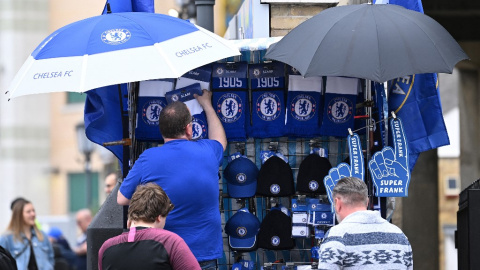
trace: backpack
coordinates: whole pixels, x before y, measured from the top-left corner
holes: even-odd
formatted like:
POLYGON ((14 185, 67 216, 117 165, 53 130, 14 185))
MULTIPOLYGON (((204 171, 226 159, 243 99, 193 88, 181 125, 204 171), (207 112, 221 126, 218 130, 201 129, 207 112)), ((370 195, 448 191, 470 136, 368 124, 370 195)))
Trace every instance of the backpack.
POLYGON ((16 260, 13 258, 9 251, 0 246, 0 269, 5 270, 17 270, 16 260))

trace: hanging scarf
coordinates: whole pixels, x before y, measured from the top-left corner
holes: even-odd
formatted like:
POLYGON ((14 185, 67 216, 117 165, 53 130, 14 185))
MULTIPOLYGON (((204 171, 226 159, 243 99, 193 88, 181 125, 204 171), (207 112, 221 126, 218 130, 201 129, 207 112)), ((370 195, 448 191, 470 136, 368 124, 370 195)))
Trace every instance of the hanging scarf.
POLYGON ((321 126, 321 134, 325 136, 347 137, 348 133, 348 128, 353 128, 354 124, 354 117, 356 102, 356 98, 360 84, 360 80, 356 78, 338 77, 327 77, 326 84, 325 98, 323 118, 321 126))
POLYGON ((249 113, 247 77, 247 63, 243 62, 239 62, 235 63, 218 63, 213 66, 212 84, 213 92, 213 105, 222 124, 225 130, 226 136, 229 141, 245 141, 247 137, 246 128, 246 123, 249 113))
MULTIPOLYGON (((203 89, 210 90, 210 81, 212 70, 211 65, 206 65, 193 70, 183 75, 179 78, 177 78, 176 85, 176 89, 184 88, 189 86, 196 87, 196 83, 200 87, 200 91, 203 89)), ((196 99, 192 99, 184 102, 189 109, 193 117, 192 128, 193 134, 192 139, 195 140, 208 138, 208 129, 206 116, 201 106, 196 99)), ((198 93, 198 89, 194 90, 191 90, 198 93)))
POLYGON ((286 129, 287 135, 295 137, 315 137, 320 136, 320 128, 319 124, 321 117, 322 111, 318 106, 323 106, 322 85, 322 77, 312 77, 304 78, 293 68, 289 68, 287 108, 288 107, 286 118, 286 129))
POLYGON ((252 94, 252 105, 251 124, 248 130, 249 137, 262 138, 280 137, 285 135, 285 98, 284 94, 285 86, 285 64, 278 62, 249 65, 249 76, 252 94))
POLYGON ((140 83, 137 107, 137 121, 135 131, 135 136, 137 140, 144 141, 159 141, 163 140, 159 128, 159 116, 161 111, 167 104, 165 94, 173 89, 174 81, 173 79, 164 79, 158 80, 141 81, 140 83))

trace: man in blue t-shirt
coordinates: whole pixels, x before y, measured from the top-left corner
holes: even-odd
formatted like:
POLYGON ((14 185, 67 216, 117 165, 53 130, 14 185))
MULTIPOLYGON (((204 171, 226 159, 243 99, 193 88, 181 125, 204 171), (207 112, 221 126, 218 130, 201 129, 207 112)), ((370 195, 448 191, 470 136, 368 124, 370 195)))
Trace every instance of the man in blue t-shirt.
POLYGON ((154 182, 163 188, 175 206, 173 210, 168 216, 165 229, 174 232, 183 238, 199 262, 202 269, 216 269, 216 259, 222 257, 223 247, 221 221, 219 206, 219 183, 218 171, 223 159, 223 152, 228 144, 223 127, 212 105, 211 99, 212 95, 211 91, 203 90, 203 94, 195 97, 205 112, 208 126, 208 139, 192 141, 192 117, 190 111, 184 103, 178 101, 170 104, 163 108, 160 114, 159 121, 160 131, 164 139, 164 145, 145 150, 139 157, 121 185, 117 197, 117 202, 121 205, 128 205, 137 185, 154 182))

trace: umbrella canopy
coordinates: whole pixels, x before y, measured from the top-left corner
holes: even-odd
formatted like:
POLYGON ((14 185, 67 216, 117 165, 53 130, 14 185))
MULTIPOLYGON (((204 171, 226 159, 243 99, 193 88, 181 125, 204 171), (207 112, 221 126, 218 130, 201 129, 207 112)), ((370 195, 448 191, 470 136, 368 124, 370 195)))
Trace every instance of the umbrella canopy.
POLYGON ((468 57, 458 44, 444 28, 433 19, 419 12, 409 10, 396 5, 380 5, 362 4, 335 7, 326 9, 293 29, 281 40, 269 48, 264 57, 286 63, 294 67, 304 76, 344 76, 362 78, 382 83, 391 79, 414 74, 427 73, 451 73, 456 63, 468 57))
POLYGON ((104 86, 137 81, 161 78, 176 78, 193 69, 218 60, 240 54, 237 48, 228 41, 206 30, 187 21, 161 14, 138 12, 125 12, 108 14, 92 17, 64 26, 47 37, 31 54, 16 75, 8 90, 11 98, 28 94, 65 91, 82 92, 104 86))

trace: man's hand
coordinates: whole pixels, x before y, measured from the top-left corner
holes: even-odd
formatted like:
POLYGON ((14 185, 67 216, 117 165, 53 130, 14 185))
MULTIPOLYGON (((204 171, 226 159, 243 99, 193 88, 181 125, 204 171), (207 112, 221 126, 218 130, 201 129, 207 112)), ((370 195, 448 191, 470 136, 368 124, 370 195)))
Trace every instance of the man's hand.
POLYGON ((202 95, 194 94, 194 96, 197 100, 204 110, 204 111, 210 107, 210 108, 214 108, 212 106, 212 92, 205 89, 202 90, 202 95))
POLYGON ((207 119, 208 131, 208 135, 209 139, 219 141, 222 145, 224 150, 226 149, 227 143, 226 135, 223 126, 218 117, 212 105, 212 92, 204 89, 201 96, 194 94, 194 96, 202 107, 205 113, 207 119))
POLYGON ((393 134, 394 148, 387 146, 382 149, 382 150, 375 153, 369 163, 369 167, 375 187, 377 197, 404 197, 408 195, 408 187, 410 180, 410 174, 408 160, 408 147, 406 138, 401 120, 398 118, 391 120, 390 125, 393 134))
POLYGON ((324 184, 326 188, 328 197, 331 204, 333 205, 333 200, 332 193, 333 189, 337 183, 341 178, 348 177, 356 177, 364 181, 364 161, 360 138, 357 134, 353 134, 348 136, 349 151, 350 165, 346 163, 341 163, 336 167, 331 168, 328 175, 324 177, 324 184))

